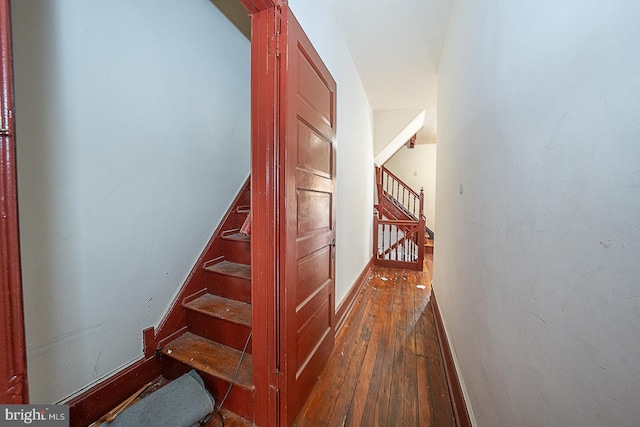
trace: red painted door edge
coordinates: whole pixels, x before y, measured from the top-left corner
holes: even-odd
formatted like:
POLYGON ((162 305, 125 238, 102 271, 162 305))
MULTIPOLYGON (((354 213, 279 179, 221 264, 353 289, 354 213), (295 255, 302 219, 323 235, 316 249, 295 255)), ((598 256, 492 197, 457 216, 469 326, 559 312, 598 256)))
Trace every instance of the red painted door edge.
POLYGON ((277 207, 279 198, 278 185, 278 140, 277 136, 279 61, 276 51, 278 24, 280 13, 278 7, 271 7, 252 14, 251 105, 252 128, 251 207, 252 234, 251 241, 252 287, 253 375, 255 390, 255 423, 260 426, 280 426, 279 401, 279 321, 278 298, 278 249, 277 207))
POLYGON ((28 403, 27 369, 21 275, 18 217, 17 196, 16 165, 15 124, 14 120, 10 9, 9 0, 0 0, 0 112, 1 118, 0 147, 0 288, 2 305, 0 311, 0 341, 6 350, 0 353, 0 372, 1 380, 0 403, 11 404, 28 403))
POLYGON ((282 426, 292 425, 333 349, 335 333, 335 233, 336 97, 336 83, 289 7, 282 6, 281 43, 279 127, 280 150, 279 154, 280 172, 279 181, 281 186, 279 221, 280 246, 279 251, 280 314, 282 319, 279 325, 281 349, 280 416, 282 426), (309 142, 317 138, 326 143, 324 150, 309 142), (321 270, 312 266, 318 262, 322 264, 321 270))

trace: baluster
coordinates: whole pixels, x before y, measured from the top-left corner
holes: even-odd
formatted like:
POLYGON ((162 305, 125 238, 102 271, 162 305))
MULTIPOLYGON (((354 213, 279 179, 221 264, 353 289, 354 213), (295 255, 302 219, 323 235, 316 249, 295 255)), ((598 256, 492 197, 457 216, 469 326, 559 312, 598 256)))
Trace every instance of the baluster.
POLYGON ((388 246, 388 245, 385 241, 387 234, 387 224, 383 225, 383 260, 385 256, 386 249, 388 246))
POLYGON ((394 245, 394 259, 397 260, 398 258, 398 244, 397 246, 398 238, 398 228, 396 225, 395 230, 395 237, 393 247, 394 245))
POLYGON ((399 198, 399 184, 398 182, 394 180, 395 184, 396 184, 395 187, 396 188, 394 194, 395 192, 395 199, 398 200, 399 198))

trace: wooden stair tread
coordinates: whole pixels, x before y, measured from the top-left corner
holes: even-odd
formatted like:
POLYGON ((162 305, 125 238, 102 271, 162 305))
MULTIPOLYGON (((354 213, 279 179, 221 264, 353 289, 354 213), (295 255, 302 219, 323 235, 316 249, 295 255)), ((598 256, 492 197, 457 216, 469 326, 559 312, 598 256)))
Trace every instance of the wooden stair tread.
MULTIPOLYGON (((222 379, 228 382, 232 381, 242 352, 191 333, 187 332, 162 348, 162 354, 194 368, 202 372, 222 379)), ((251 354, 245 354, 236 379, 235 384, 249 390, 254 390, 252 375, 252 358, 251 354)))
POLYGON ((240 232, 237 233, 223 236, 223 239, 242 242, 250 242, 251 238, 250 239, 251 236, 247 234, 239 233, 240 232))
POLYGON ((222 297, 210 294, 206 294, 184 305, 184 307, 214 317, 229 321, 235 323, 251 327, 251 305, 243 302, 222 297))
POLYGON ((206 267, 205 270, 210 272, 217 273, 230 276, 239 277, 245 279, 251 279, 251 266, 246 264, 241 264, 233 262, 227 261, 222 261, 215 264, 206 267))
MULTIPOLYGON (((224 423, 225 427, 252 427, 256 425, 251 422, 247 420, 236 414, 223 408, 222 407, 221 412, 224 419, 224 423)), ((218 417, 214 415, 207 423, 202 426, 205 427, 217 427, 221 425, 221 423, 218 417)))

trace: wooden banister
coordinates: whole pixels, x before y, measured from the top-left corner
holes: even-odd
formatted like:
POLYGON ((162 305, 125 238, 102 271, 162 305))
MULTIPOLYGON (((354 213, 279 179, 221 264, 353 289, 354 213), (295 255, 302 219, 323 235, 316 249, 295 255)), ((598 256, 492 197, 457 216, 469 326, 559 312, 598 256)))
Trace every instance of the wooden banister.
POLYGON ((425 235, 424 230, 425 224, 424 217, 417 221, 407 220, 383 220, 375 216, 374 221, 374 262, 378 265, 401 268, 410 268, 418 270, 422 270, 424 258, 425 235))
POLYGON ((406 219, 418 221, 420 217, 424 215, 424 193, 422 188, 419 195, 399 178, 383 166, 376 169, 376 183, 378 195, 378 202, 381 206, 380 210, 381 214, 394 219, 406 219))
POLYGON ((422 188, 418 194, 394 174, 384 167, 376 167, 376 184, 378 200, 374 213, 374 262, 379 265, 392 267, 422 269, 424 257, 425 233, 426 222, 424 214, 424 192, 422 188))

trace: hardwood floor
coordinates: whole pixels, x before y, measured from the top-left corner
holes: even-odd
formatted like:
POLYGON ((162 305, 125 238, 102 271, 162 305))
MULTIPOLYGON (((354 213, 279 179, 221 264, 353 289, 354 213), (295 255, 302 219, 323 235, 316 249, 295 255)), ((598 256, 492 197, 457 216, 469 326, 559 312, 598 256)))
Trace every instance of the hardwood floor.
POLYGON ((294 425, 299 426, 423 426, 447 427, 455 425, 430 302, 431 287, 432 255, 426 255, 424 272, 375 267, 337 339, 334 350, 327 365, 303 408, 294 425))
MULTIPOLYGON (((374 267, 372 272, 338 336, 330 359, 294 424, 299 427, 384 426, 422 426, 447 427, 455 425, 430 301, 431 287, 432 255, 426 253, 424 271, 374 267)), ((251 427, 252 423, 224 409, 225 427, 251 427)), ((204 427, 214 427, 223 425, 216 414, 204 427)), ((168 382, 161 378, 152 389, 157 389, 168 382)))

